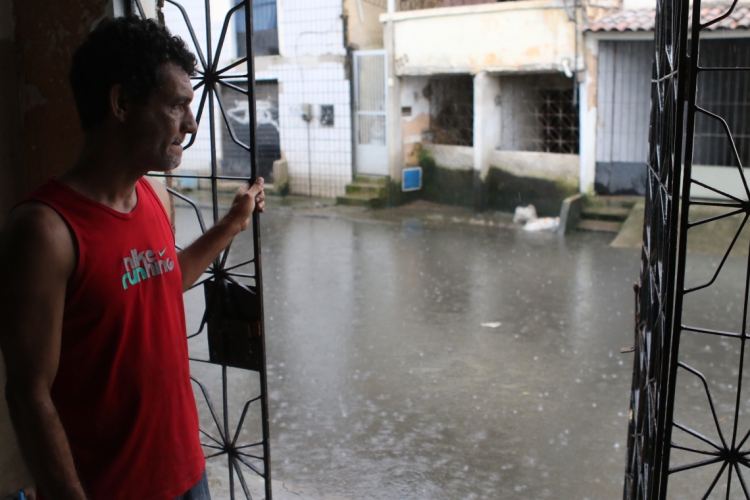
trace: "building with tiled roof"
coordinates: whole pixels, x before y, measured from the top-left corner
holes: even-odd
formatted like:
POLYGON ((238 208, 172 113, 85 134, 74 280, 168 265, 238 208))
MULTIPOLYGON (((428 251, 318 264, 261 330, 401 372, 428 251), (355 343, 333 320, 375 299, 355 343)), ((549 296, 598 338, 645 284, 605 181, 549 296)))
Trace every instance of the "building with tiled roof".
MULTIPOLYGON (((585 24, 582 30, 587 66, 580 92, 590 99, 581 99, 581 143, 590 145, 588 151, 582 151, 581 168, 581 186, 593 185, 595 192, 609 194, 640 193, 645 185, 651 100, 654 45, 653 41, 656 10, 645 5, 631 4, 631 8, 612 12, 585 24)), ((750 7, 746 2, 731 9, 729 4, 715 4, 701 7, 701 22, 705 27, 701 34, 700 65, 706 67, 748 67, 750 62, 750 7)), ((744 118, 750 109, 750 101, 744 90, 750 86, 750 73, 725 73, 707 72, 699 76, 698 102, 708 110, 723 117, 735 135, 743 164, 750 162, 750 125, 744 118)), ((723 132, 717 129, 717 124, 702 117, 696 121, 694 167, 697 177, 722 175, 722 169, 734 165, 735 158, 728 155, 723 132)), ((708 191, 700 195, 712 196, 708 191)))
MULTIPOLYGON (((598 32, 611 32, 615 31, 624 32, 653 31, 655 22, 656 9, 639 9, 635 10, 623 10, 605 16, 587 25, 583 31, 598 32)), ((727 17, 716 23, 706 28, 712 31, 722 29, 745 29, 750 28, 750 6, 741 6, 734 9, 727 17)), ((705 23, 718 18, 728 11, 729 5, 714 5, 701 8, 701 22, 705 23)))

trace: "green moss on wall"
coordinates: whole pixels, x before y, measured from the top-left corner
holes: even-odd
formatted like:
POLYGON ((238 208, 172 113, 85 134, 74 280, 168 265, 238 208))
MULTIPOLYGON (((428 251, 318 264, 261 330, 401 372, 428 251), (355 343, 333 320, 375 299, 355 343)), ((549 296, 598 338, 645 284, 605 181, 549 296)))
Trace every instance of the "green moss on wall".
POLYGON ((418 153, 419 166, 423 168, 423 181, 422 198, 433 202, 453 205, 468 206, 474 206, 474 189, 473 170, 459 170, 442 167, 437 165, 431 153, 427 150, 422 149, 418 153))
POLYGON ((421 148, 417 154, 419 165, 423 170, 423 188, 419 191, 405 193, 401 191, 400 179, 390 181, 388 205, 394 206, 422 199, 437 203, 473 207, 479 210, 487 209, 511 212, 519 205, 534 204, 540 216, 558 216, 563 202, 565 198, 578 192, 577 186, 560 180, 516 176, 493 166, 483 182, 474 179, 475 172, 471 169, 461 170, 443 167, 437 164, 430 151, 421 148))
POLYGON ((503 211, 512 211, 519 205, 533 204, 540 216, 555 216, 559 215, 562 203, 565 198, 577 193, 577 187, 563 181, 516 176, 498 168, 491 168, 484 182, 484 186, 488 208, 503 211))
POLYGON ((397 206, 410 203, 424 198, 421 191, 415 191, 403 192, 401 188, 401 180, 391 180, 388 185, 388 195, 387 206, 397 206))

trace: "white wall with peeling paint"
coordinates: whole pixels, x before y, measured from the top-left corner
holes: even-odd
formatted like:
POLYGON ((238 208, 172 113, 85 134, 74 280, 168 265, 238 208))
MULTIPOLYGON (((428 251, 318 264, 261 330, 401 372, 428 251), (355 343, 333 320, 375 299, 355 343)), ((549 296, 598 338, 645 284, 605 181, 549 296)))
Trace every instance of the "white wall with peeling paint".
POLYGON ((520 71, 562 71, 565 58, 572 68, 575 57, 575 24, 569 20, 568 13, 562 0, 530 0, 524 1, 429 9, 381 15, 381 23, 392 18, 394 25, 396 70, 398 75, 420 75, 442 73, 464 73, 520 71))

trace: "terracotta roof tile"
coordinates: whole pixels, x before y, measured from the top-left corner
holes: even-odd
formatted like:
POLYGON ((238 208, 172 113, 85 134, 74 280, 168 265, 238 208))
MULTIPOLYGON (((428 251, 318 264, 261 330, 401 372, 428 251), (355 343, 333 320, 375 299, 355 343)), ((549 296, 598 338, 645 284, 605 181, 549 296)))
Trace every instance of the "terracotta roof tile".
MULTIPOLYGON (((613 13, 603 17, 596 21, 590 23, 586 26, 585 31, 602 32, 608 32, 617 31, 621 32, 630 31, 653 31, 655 22, 655 9, 641 9, 637 10, 626 10, 613 13)), ((707 28, 708 30, 725 29, 745 29, 750 28, 750 6, 739 6, 730 15, 707 28)), ((726 12, 729 7, 725 5, 704 6, 701 10, 701 22, 705 23, 718 18, 726 12)))

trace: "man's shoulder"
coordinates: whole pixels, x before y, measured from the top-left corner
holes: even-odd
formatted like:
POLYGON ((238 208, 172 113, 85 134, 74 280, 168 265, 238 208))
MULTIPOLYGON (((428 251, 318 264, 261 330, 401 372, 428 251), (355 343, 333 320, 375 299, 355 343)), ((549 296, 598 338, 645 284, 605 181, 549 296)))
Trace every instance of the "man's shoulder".
POLYGON ((161 202, 165 209, 168 214, 170 213, 170 204, 169 193, 167 189, 163 183, 158 179, 147 176, 142 177, 151 187, 161 202))
POLYGON ((10 213, 2 229, 2 236, 7 232, 15 233, 20 232, 39 237, 47 235, 54 236, 58 233, 68 234, 67 225, 62 217, 57 211, 47 204, 43 202, 34 200, 28 200, 16 206, 10 213))
POLYGON ((0 263, 17 262, 21 261, 29 263, 45 261, 49 264, 72 269, 75 257, 75 250, 73 237, 67 224, 61 215, 50 206, 42 202, 31 200, 20 204, 13 209, 0 230, 0 263))

